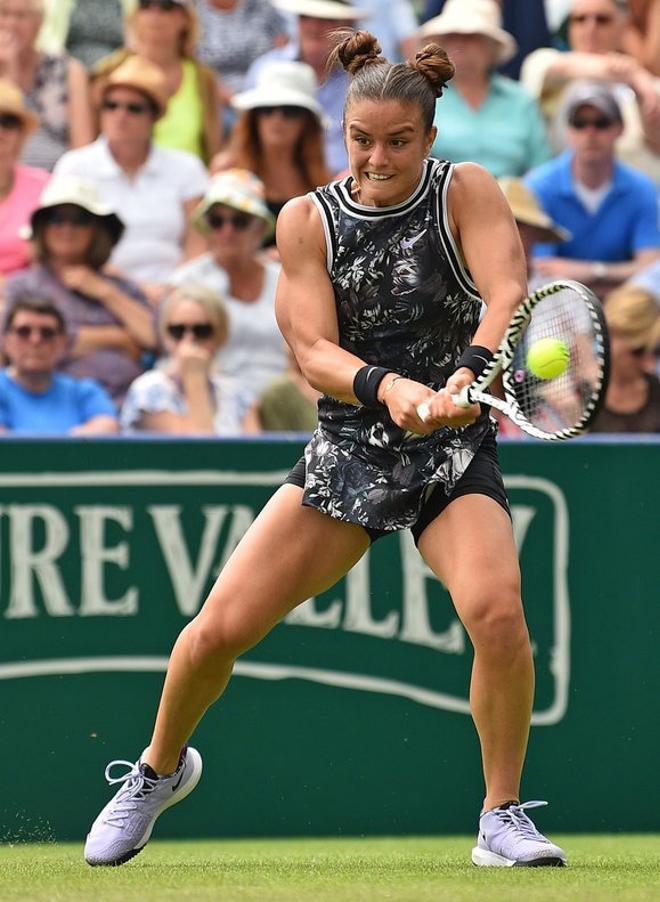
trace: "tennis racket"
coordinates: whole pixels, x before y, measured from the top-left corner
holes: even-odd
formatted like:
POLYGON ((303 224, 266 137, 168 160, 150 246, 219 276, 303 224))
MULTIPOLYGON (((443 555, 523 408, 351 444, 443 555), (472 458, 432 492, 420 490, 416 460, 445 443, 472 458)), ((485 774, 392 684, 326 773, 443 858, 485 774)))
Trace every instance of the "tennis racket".
MULTIPOLYGON (((503 339, 492 360, 478 378, 454 397, 454 403, 464 408, 473 403, 486 404, 506 415, 524 432, 538 439, 550 441, 566 440, 584 433, 600 409, 607 385, 609 373, 609 343, 606 325, 600 302, 590 290, 580 283, 570 280, 553 282, 537 290, 522 302, 514 314, 503 339), (559 339, 568 350, 569 358, 565 371, 553 378, 541 378, 530 371, 527 353, 541 339, 559 339), (501 374, 505 399, 494 396, 487 390, 501 374)), ((429 402, 424 402, 416 409, 423 421, 429 412, 429 402)))

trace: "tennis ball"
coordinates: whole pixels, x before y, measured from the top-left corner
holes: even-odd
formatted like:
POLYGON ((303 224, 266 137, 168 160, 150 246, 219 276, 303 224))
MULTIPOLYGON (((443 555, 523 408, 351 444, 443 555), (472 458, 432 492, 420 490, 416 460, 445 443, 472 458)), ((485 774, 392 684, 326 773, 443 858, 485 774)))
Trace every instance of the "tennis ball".
POLYGON ((544 380, 553 379, 563 374, 567 370, 570 360, 569 349, 563 340, 551 338, 542 338, 532 344, 528 351, 526 360, 528 368, 533 375, 544 380))

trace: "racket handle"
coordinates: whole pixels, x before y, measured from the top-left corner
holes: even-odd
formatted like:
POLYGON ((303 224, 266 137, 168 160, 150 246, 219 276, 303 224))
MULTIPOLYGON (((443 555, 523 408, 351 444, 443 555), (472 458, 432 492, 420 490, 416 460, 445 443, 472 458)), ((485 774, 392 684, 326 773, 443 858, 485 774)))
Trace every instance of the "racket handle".
POLYGON ((463 408, 469 407, 473 403, 471 399, 470 392, 471 386, 465 386, 456 394, 451 394, 450 396, 455 406, 463 408))
POLYGON ((430 412, 430 404, 427 400, 418 405, 416 409, 419 417, 424 423, 430 412))

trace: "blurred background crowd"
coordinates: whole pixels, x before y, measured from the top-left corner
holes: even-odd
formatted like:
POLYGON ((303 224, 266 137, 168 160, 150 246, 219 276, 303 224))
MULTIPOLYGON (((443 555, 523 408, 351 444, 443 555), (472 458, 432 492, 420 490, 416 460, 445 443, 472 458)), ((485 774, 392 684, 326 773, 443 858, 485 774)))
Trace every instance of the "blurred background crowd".
POLYGON ((485 166, 499 181, 520 229, 532 288, 556 278, 576 279, 590 286, 604 303, 612 341, 612 374, 604 408, 593 429, 602 432, 660 433, 660 239, 658 229, 660 174, 660 0, 169 0, 0 0, 0 326, 3 358, 0 373, 0 432, 47 434, 149 433, 227 435, 314 429, 318 394, 304 381, 274 322, 274 299, 279 267, 273 225, 286 201, 336 177, 348 178, 341 119, 348 76, 326 65, 336 28, 364 26, 377 35, 388 60, 402 61, 431 40, 443 45, 456 65, 456 76, 438 102, 433 156, 457 162, 471 160, 485 166))

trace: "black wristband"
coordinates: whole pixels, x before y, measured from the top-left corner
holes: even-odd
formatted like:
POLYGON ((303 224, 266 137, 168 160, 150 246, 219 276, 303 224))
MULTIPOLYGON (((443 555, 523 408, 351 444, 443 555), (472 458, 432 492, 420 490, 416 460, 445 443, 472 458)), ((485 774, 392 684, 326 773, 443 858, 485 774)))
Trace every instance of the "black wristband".
POLYGON ((456 368, 465 367, 469 368, 475 374, 475 378, 479 378, 488 365, 490 364, 494 357, 494 353, 484 346, 470 345, 462 353, 457 363, 456 368))
POLYGON ((356 372, 353 383, 353 393, 363 406, 371 408, 379 408, 383 406, 378 399, 377 394, 378 388, 382 379, 391 371, 383 367, 365 365, 356 372))

